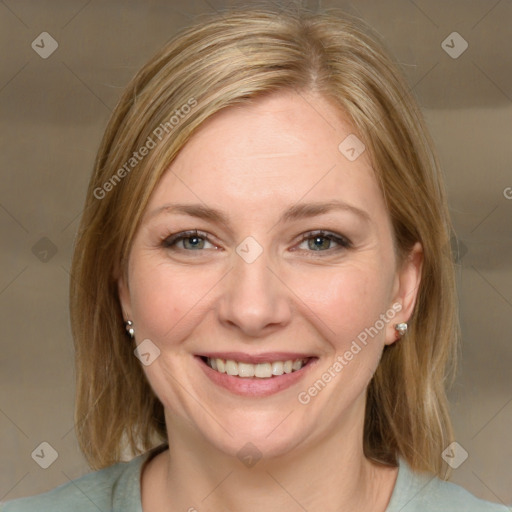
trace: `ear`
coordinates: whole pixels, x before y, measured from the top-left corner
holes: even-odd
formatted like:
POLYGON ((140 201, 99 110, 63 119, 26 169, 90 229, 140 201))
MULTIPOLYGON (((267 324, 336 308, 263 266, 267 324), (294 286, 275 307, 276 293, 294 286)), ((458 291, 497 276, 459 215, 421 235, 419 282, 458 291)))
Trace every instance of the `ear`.
POLYGON ((130 294, 128 285, 127 278, 124 273, 120 273, 117 281, 118 289, 118 293, 121 307, 125 321, 132 318, 131 315, 131 305, 130 294))
POLYGON ((400 338, 395 328, 395 324, 408 321, 413 312, 421 280, 421 275, 423 263, 423 249, 421 243, 417 241, 397 271, 394 284, 392 305, 394 310, 398 309, 397 305, 400 304, 400 309, 390 323, 389 321, 386 337, 385 344, 390 345, 400 338))

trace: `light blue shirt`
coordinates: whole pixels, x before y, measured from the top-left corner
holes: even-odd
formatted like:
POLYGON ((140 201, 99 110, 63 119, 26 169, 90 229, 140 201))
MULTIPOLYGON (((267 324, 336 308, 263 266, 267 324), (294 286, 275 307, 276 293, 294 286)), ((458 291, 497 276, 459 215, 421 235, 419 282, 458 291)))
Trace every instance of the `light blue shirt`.
MULTIPOLYGON (((107 468, 93 472, 42 494, 10 501, 0 505, 0 512, 142 512, 140 485, 141 469, 147 458, 161 450, 161 446, 127 462, 121 462, 107 468)), ((478 499, 461 487, 426 474, 413 473, 404 460, 400 459, 396 483, 386 512, 512 512, 512 508, 478 499)))

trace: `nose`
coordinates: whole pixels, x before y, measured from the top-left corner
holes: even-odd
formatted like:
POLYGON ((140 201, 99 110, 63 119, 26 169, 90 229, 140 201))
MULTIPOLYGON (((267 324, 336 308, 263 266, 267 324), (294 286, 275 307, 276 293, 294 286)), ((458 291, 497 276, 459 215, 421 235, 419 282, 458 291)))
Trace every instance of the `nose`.
POLYGON ((256 337, 268 334, 275 330, 282 328, 289 323, 291 316, 291 304, 292 294, 276 268, 278 266, 269 261, 265 249, 255 261, 249 262, 237 254, 233 255, 234 264, 224 281, 223 286, 217 309, 220 322, 231 329, 237 328, 249 337, 256 337))

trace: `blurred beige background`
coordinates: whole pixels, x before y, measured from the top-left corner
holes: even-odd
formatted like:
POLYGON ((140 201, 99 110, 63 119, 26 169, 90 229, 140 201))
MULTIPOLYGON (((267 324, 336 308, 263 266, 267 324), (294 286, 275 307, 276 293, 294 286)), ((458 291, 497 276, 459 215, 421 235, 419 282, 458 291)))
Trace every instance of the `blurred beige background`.
MULTIPOLYGON (((0 188, 0 325, 2 340, 0 367, 0 501, 45 491, 89 471, 75 443, 73 420, 74 385, 73 350, 68 317, 68 277, 73 240, 95 154, 104 126, 123 88, 142 64, 192 16, 221 8, 228 4, 216 1, 126 1, 70 0, 39 1, 7 0, 0 3, 0 39, 2 51, 0 90, 2 174, 0 188), (59 456, 49 468, 43 470, 30 455, 42 442, 48 442, 59 456), (43 59, 40 54, 51 50, 51 40, 32 49, 45 31, 59 44, 55 52, 43 59)), ((512 390, 510 370, 512 363, 512 163, 512 2, 508 0, 435 1, 367 0, 350 2, 321 2, 325 6, 339 6, 366 19, 380 34, 400 64, 424 111, 439 151, 448 186, 450 206, 459 242, 458 279, 463 335, 463 352, 458 379, 450 394, 457 440, 470 456, 453 473, 452 480, 484 499, 512 504, 512 390)))

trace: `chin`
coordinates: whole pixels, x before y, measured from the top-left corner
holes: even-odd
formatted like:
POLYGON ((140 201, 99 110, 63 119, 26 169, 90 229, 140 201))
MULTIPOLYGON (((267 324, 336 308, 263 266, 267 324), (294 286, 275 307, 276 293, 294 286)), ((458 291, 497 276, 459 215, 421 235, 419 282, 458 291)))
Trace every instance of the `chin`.
POLYGON ((244 463, 245 457, 261 459, 268 459, 285 456, 304 443, 307 437, 304 422, 297 422, 297 418, 293 419, 293 411, 287 419, 285 419, 289 413, 285 414, 281 411, 277 411, 273 414, 267 413, 265 418, 258 417, 254 414, 247 414, 247 418, 234 420, 225 424, 226 430, 222 429, 219 425, 203 424, 199 429, 208 443, 227 455, 238 458, 244 463), (255 421, 251 419, 256 416, 255 421))

